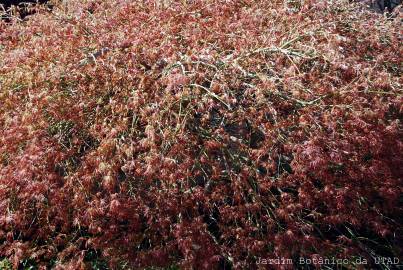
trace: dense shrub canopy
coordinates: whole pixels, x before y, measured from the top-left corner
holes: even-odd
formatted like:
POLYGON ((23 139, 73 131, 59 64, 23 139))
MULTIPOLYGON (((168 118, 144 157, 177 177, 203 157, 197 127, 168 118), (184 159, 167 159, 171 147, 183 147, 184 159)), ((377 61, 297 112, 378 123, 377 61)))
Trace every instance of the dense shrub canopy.
POLYGON ((401 13, 398 9, 390 19, 363 10, 349 1, 305 0, 303 4, 285 5, 283 0, 209 1, 129 1, 70 0, 54 7, 52 14, 41 10, 24 22, 0 23, 0 257, 7 258, 17 267, 23 261, 65 269, 89 268, 95 257, 114 269, 118 267, 141 268, 152 266, 204 269, 255 269, 259 258, 311 258, 324 257, 349 258, 364 257, 372 263, 375 256, 402 257, 402 187, 401 76, 401 13))

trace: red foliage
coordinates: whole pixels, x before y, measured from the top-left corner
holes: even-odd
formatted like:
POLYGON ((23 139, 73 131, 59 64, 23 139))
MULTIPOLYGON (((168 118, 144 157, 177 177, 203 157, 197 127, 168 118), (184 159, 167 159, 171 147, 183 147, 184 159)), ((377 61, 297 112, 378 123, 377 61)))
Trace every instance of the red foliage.
POLYGON ((120 263, 139 268, 177 264, 186 269, 258 268, 259 258, 308 258, 329 257, 353 259, 358 256, 371 260, 376 255, 402 257, 402 184, 401 79, 400 12, 395 12, 396 19, 388 19, 362 10, 347 1, 333 2, 309 0, 290 9, 281 1, 156 1, 115 1, 73 0, 53 8, 52 13, 39 12, 22 22, 0 23, 0 257, 8 257, 17 268, 23 259, 31 259, 42 265, 57 258, 59 268, 75 269, 88 268, 88 253, 94 250, 115 269, 120 263))

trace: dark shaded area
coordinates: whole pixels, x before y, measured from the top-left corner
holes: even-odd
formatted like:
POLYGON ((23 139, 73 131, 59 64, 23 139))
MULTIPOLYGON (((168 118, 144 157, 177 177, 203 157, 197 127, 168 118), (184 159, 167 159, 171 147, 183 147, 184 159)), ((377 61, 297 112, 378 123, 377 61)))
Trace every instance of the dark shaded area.
POLYGON ((26 3, 40 3, 42 4, 48 2, 47 0, 23 0, 25 1, 17 0, 2 0, 0 3, 1 4, 6 8, 10 7, 12 5, 16 5, 14 6, 20 5, 26 3))
POLYGON ((392 12, 396 7, 402 3, 402 0, 356 0, 357 2, 361 2, 367 5, 370 9, 380 13, 387 12, 392 12))
POLYGON ((398 5, 402 3, 402 0, 385 0, 381 1, 379 0, 372 4, 376 6, 375 7, 379 9, 383 12, 388 11, 388 12, 392 12, 394 8, 398 6, 398 5))
POLYGON ((27 0, 23 1, 13 0, 2 0, 0 3, 3 7, 2 9, 0 6, 0 11, 4 8, 5 12, 7 13, 2 15, 1 14, 0 19, 7 21, 11 20, 10 19, 9 15, 10 17, 9 9, 13 7, 14 5, 17 9, 17 14, 20 16, 21 20, 30 15, 35 14, 35 10, 28 8, 31 4, 31 6, 35 4, 49 4, 47 5, 51 10, 52 6, 49 2, 49 0, 27 0))

